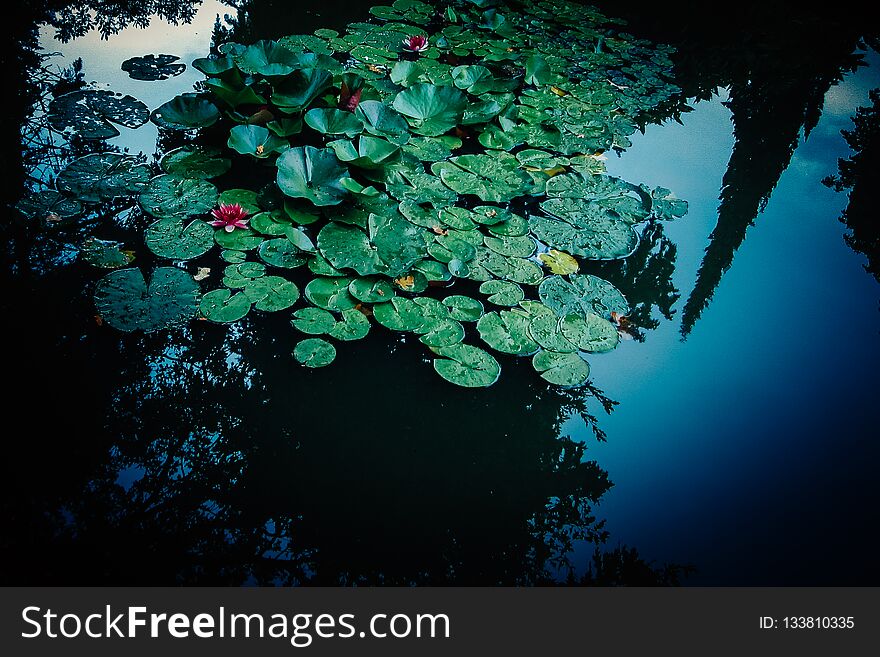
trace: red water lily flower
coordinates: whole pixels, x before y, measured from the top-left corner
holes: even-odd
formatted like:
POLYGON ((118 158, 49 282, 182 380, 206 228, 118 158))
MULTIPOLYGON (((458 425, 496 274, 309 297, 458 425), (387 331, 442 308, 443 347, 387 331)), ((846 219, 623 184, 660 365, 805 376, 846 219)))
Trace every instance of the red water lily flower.
POLYGON ((406 38, 402 41, 404 49, 413 52, 422 52, 428 49, 428 39, 424 36, 418 35, 414 35, 406 38))
POLYGON ((212 209, 211 214, 215 219, 209 223, 214 227, 222 227, 227 232, 233 232, 236 228, 247 229, 249 220, 247 219, 248 213, 240 204, 223 204, 221 203, 218 208, 212 209))

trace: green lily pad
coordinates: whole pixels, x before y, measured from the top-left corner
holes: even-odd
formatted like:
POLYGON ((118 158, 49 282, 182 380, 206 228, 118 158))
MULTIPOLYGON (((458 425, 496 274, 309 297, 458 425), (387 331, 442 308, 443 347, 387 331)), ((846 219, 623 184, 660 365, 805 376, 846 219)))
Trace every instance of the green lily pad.
POLYGON ((529 236, 518 236, 514 237, 502 236, 496 236, 490 237, 488 236, 483 239, 486 247, 502 256, 513 257, 527 258, 534 254, 536 247, 535 240, 529 236))
POLYGON ((280 236, 285 235, 288 228, 292 227, 291 221, 283 211, 277 210, 271 211, 259 212, 252 217, 249 224, 250 228, 265 235, 274 236, 280 236))
POLYGON ((104 269, 115 269, 127 266, 135 259, 133 251, 122 249, 123 244, 117 241, 102 240, 92 237, 84 242, 80 249, 80 255, 84 261, 93 266, 104 269))
POLYGON ((149 117, 149 110, 145 104, 131 96, 123 96, 111 91, 86 89, 69 92, 53 99, 46 118, 55 130, 74 133, 83 139, 91 140, 108 139, 121 134, 110 122, 133 129, 145 124, 149 117))
POLYGON ((220 227, 214 233, 214 239, 217 244, 225 249, 239 251, 246 251, 258 248, 263 242, 262 236, 249 229, 236 229, 229 233, 220 227))
POLYGON ((261 211, 257 192, 247 189, 234 188, 226 190, 217 198, 217 203, 228 205, 238 204, 249 214, 255 214, 261 211))
POLYGON ((366 233, 358 227, 331 222, 322 228, 317 237, 319 251, 335 269, 352 269, 362 276, 380 273, 382 269, 382 263, 374 247, 370 242, 366 233))
POLYGON ((275 312, 289 308, 299 299, 300 294, 296 285, 282 277, 269 275, 256 278, 248 283, 243 290, 248 299, 253 303, 256 310, 267 312, 275 312))
POLYGON ((528 316, 512 311, 489 312, 478 320, 477 326, 480 336, 488 345, 497 351, 520 356, 527 356, 533 354, 539 349, 539 345, 530 338, 528 331, 530 320, 528 316))
POLYGON ((144 81, 156 81, 168 79, 182 74, 186 68, 186 64, 178 62, 179 56, 164 54, 155 55, 150 54, 142 56, 129 58, 121 64, 121 70, 126 71, 132 79, 144 81))
POLYGON ((423 309, 412 300, 400 297, 396 297, 387 302, 377 304, 373 306, 373 313, 376 321, 391 330, 403 332, 417 332, 425 322, 423 309))
POLYGON ((236 63, 243 72, 252 74, 256 73, 266 77, 279 76, 285 76, 291 73, 300 66, 300 61, 295 53, 272 40, 261 40, 247 47, 236 59, 236 63))
POLYGON ((271 102, 288 113, 298 112, 306 108, 323 93, 332 86, 333 76, 329 71, 313 68, 307 68, 295 71, 274 86, 274 92, 271 97, 271 102))
POLYGON ((349 294, 348 289, 351 279, 346 277, 319 277, 310 281, 305 287, 305 297, 313 304, 323 309, 340 311, 354 308, 357 304, 357 300, 349 294))
POLYGON ((214 245, 214 229, 208 224, 200 220, 194 220, 186 226, 181 218, 174 217, 157 220, 145 230, 144 235, 146 246, 159 257, 177 260, 189 260, 200 256, 208 252, 214 245))
POLYGON ((341 179, 348 176, 348 172, 341 164, 331 149, 318 149, 310 146, 287 149, 278 159, 276 163, 278 168, 277 181, 282 191, 290 197, 305 198, 317 206, 338 205, 348 193, 341 183, 341 179))
POLYGON ((240 263, 232 264, 224 269, 224 276, 223 283, 228 287, 233 289, 246 287, 255 280, 266 275, 266 269, 263 264, 254 262, 242 262, 240 263))
POLYGON ((104 153, 87 155, 72 161, 56 176, 56 186, 59 191, 75 196, 78 200, 95 203, 138 193, 147 185, 151 174, 149 166, 138 162, 135 158, 115 153, 104 153))
POLYGON ((415 133, 425 136, 439 136, 453 128, 458 124, 467 105, 467 100, 464 94, 453 86, 438 86, 426 83, 417 83, 401 91, 395 98, 391 106, 406 118, 415 133))
POLYGON ((451 317, 459 321, 471 321, 476 322, 483 316, 484 312, 483 304, 479 301, 463 295, 449 295, 442 302, 449 308, 451 317))
POLYGON ((492 153, 460 156, 452 158, 448 161, 434 163, 431 168, 432 173, 439 176, 445 185, 460 194, 474 194, 484 201, 505 202, 526 194, 531 180, 529 176, 519 168, 519 164, 515 157, 505 152, 498 151, 492 153))
POLYGON ((294 312, 294 319, 291 320, 291 324, 298 330, 304 333, 312 335, 317 335, 328 334, 338 322, 333 314, 324 309, 312 307, 305 307, 294 312))
POLYGON ((209 77, 216 77, 235 69, 235 64, 231 56, 223 56, 221 57, 211 57, 199 58, 192 61, 192 66, 209 77))
POLYGON ((565 387, 573 387, 581 385, 588 381, 590 372, 590 366, 576 353, 560 353, 542 350, 534 355, 532 362, 535 369, 544 379, 553 384, 565 387))
POLYGON ((212 183, 204 180, 179 177, 167 174, 162 174, 151 179, 141 192, 139 198, 139 203, 143 211, 158 218, 168 218, 175 217, 179 218, 208 213, 215 205, 218 199, 218 190, 212 183))
POLYGON ((410 139, 410 132, 408 124, 401 114, 382 102, 371 100, 365 100, 360 102, 355 110, 354 115, 361 123, 364 130, 372 135, 385 138, 390 142, 397 145, 406 144, 410 139))
POLYGON ((36 192, 26 191, 24 195, 17 203, 15 207, 17 211, 27 219, 35 219, 48 224, 69 221, 78 217, 82 214, 83 208, 80 202, 63 195, 53 190, 41 190, 36 192))
POLYGON ((396 160, 399 153, 399 147, 384 139, 367 135, 363 135, 358 138, 357 145, 352 141, 344 140, 331 141, 328 145, 334 152, 337 158, 341 161, 357 167, 370 169, 387 164, 396 160))
POLYGON ((548 308, 540 304, 545 311, 531 316, 528 332, 530 337, 543 348, 550 351, 562 353, 568 353, 577 351, 577 346, 571 343, 563 334, 560 327, 560 318, 548 308))
POLYGON ((542 203, 542 209, 549 213, 553 214, 555 218, 532 215, 529 220, 530 230, 535 237, 551 247, 592 259, 611 259, 624 258, 632 254, 638 245, 638 236, 629 223, 595 204, 588 204, 576 199, 564 199, 554 198, 542 203))
POLYGON ((221 151, 217 148, 195 145, 188 145, 165 153, 159 164, 165 172, 183 178, 189 178, 208 179, 220 176, 228 172, 231 167, 231 160, 222 156, 221 151))
POLYGON ((479 95, 495 89, 495 81, 494 77, 489 69, 480 65, 462 65, 452 69, 451 74, 455 86, 474 95, 479 95))
POLYGON ((323 367, 332 363, 336 356, 336 350, 334 346, 325 340, 318 338, 309 338, 298 343, 293 350, 293 356, 300 363, 306 367, 313 368, 323 367))
POLYGON ((242 154, 259 159, 264 159, 287 150, 290 146, 288 140, 272 133, 265 127, 258 125, 237 125, 231 129, 227 144, 232 149, 242 154))
POLYGON ((539 287, 539 296, 542 302, 561 317, 574 313, 585 315, 592 313, 609 320, 613 311, 625 316, 629 311, 629 305, 622 293, 609 282, 591 275, 572 274, 567 280, 559 276, 551 276, 543 280, 539 287))
POLYGON ((306 259, 301 250, 296 247, 290 240, 284 237, 262 241, 258 248, 258 256, 267 264, 277 267, 287 269, 292 269, 301 266, 306 263, 306 259))
POLYGON ((465 336, 465 329, 461 323, 451 318, 441 318, 431 317, 426 319, 419 331, 422 335, 419 339, 424 344, 430 347, 447 347, 461 342, 465 336))
POLYGON ((362 339, 367 336, 370 328, 370 323, 366 316, 359 310, 355 309, 346 309, 341 312, 342 317, 342 321, 335 323, 330 332, 330 336, 341 341, 350 341, 362 339))
POLYGON ((193 93, 184 93, 165 103, 152 112, 149 119, 161 128, 176 130, 188 130, 209 127, 218 121, 220 117, 220 111, 206 96, 193 93))
POLYGON ((488 300, 495 305, 508 306, 515 306, 521 302, 525 297, 523 290, 519 285, 508 281, 494 280, 482 282, 479 288, 480 293, 489 295, 488 300))
POLYGON ((364 127, 360 120, 352 113, 333 108, 315 108, 308 111, 304 116, 305 123, 313 129, 323 134, 332 135, 345 135, 350 138, 359 134, 363 131, 364 127))
POLYGON ((218 289, 207 293, 203 296, 199 308, 201 314, 207 319, 216 323, 232 323, 245 317, 250 310, 252 303, 244 292, 231 293, 229 289, 218 289))
POLYGON ((349 286, 349 291, 353 297, 359 301, 366 303, 380 303, 391 300, 395 295, 394 289, 391 284, 387 279, 378 277, 365 277, 353 280, 349 286))
POLYGON ((451 346, 435 348, 434 351, 440 358, 434 360, 433 365, 437 373, 446 380, 457 385, 465 387, 489 387, 499 379, 501 368, 497 361, 487 352, 476 347, 462 344, 456 344, 451 346))
POLYGON ((584 351, 591 352, 605 352, 615 349, 619 342, 619 335, 615 326, 609 321, 591 313, 584 315, 577 313, 572 313, 561 318, 559 326, 563 335, 568 341, 584 351))
POLYGON ((161 267, 154 270, 148 286, 140 270, 133 268, 116 270, 106 275, 98 282, 94 294, 96 309, 105 322, 122 331, 129 332, 139 330, 150 332, 184 324, 194 316, 198 306, 199 286, 189 273, 171 267, 161 267))

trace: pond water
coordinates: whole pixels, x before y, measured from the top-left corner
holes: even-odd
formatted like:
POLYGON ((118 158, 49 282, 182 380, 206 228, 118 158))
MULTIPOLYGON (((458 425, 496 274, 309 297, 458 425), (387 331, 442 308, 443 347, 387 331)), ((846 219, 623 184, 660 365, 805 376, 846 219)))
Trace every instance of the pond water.
MULTIPOLYGON (((125 335, 97 322, 90 294, 97 276, 62 239, 12 227, 4 255, 4 336, 18 382, 6 412, 28 408, 23 434, 7 436, 4 559, 18 566, 3 579, 15 583, 397 584, 670 583, 705 585, 877 585, 880 574, 875 558, 876 373, 880 364, 877 307, 880 285, 865 269, 866 257, 845 243, 847 195, 821 184, 852 151, 841 133, 880 82, 879 56, 864 45, 856 17, 829 23, 823 52, 803 57, 819 19, 804 15, 801 34, 782 33, 785 17, 747 13, 714 40, 704 37, 705 16, 675 11, 665 20, 629 9, 632 32, 678 46, 676 81, 694 110, 635 134, 622 154, 606 153, 609 174, 670 189, 690 205, 687 216, 643 229, 641 249, 629 259, 587 269, 615 283, 640 310, 637 338, 590 359, 592 388, 554 389, 539 379, 526 359, 507 358, 499 381, 483 391, 454 387, 438 377, 417 340, 377 330, 367 340, 340 344, 332 366, 308 372, 293 362, 289 316, 255 314, 230 327, 195 321, 188 329, 125 335), (779 57, 736 57, 737 38, 779 57), (856 50, 869 65, 848 72, 856 50)), ((296 17, 274 2, 222 3, 209 0, 171 17, 191 19, 174 26, 151 12, 105 38, 94 28, 62 44, 52 26, 39 27, 39 42, 54 67, 82 58, 84 80, 138 98, 152 109, 204 79, 189 63, 208 52, 220 24, 243 43, 362 21, 371 3, 299 3, 296 17), (120 62, 147 53, 173 53, 189 66, 182 75, 152 82, 129 79, 120 62)), ((152 160, 172 145, 150 122, 106 142, 152 160)), ((24 160, 27 172, 45 178, 58 162, 54 150, 33 148, 24 160)), ((123 239, 139 219, 121 203, 102 238, 123 239)), ((37 10, 22 34, 46 18, 37 10)), ((623 10, 598 4, 607 16, 623 10)))

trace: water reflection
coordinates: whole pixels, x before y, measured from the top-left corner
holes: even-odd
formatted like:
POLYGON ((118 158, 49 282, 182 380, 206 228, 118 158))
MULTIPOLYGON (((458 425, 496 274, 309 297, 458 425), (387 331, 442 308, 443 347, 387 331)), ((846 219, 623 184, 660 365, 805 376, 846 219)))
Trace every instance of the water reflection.
POLYGON ((676 80, 685 98, 709 99, 718 87, 728 87, 736 142, 722 184, 717 224, 713 230, 693 288, 683 308, 681 333, 687 337, 709 302, 758 214, 763 210, 801 139, 806 140, 820 118, 826 92, 846 75, 865 63, 856 50, 879 46, 876 24, 866 8, 857 5, 834 11, 815 11, 781 4, 746 1, 722 7, 711 5, 615 5, 613 10, 628 19, 634 32, 675 46, 676 80))

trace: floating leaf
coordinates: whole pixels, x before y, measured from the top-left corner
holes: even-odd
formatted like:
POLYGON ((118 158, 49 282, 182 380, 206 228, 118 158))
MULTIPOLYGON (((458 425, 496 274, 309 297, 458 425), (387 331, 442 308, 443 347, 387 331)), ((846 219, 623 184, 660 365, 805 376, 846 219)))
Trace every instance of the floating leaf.
POLYGON ((550 68, 545 59, 538 55, 532 55, 526 59, 525 66, 525 83, 537 86, 545 84, 552 78, 552 73, 550 68))
POLYGON ((619 344, 619 337, 617 329, 611 322, 592 313, 582 314, 575 313, 566 315, 560 319, 559 327, 564 337, 579 349, 588 352, 606 352, 614 349, 619 344))
POLYGON ((561 275, 566 275, 575 273, 579 270, 579 265, 576 259, 569 254, 555 249, 550 249, 548 253, 541 253, 538 257, 554 274, 561 275))
POLYGON ((424 344, 430 347, 447 347, 461 342, 465 336, 465 330, 461 323, 451 318, 439 318, 431 317, 427 318, 419 330, 422 334, 419 339, 424 344))
POLYGON ((300 111, 306 108, 317 98, 332 85, 333 76, 329 71, 313 68, 309 68, 295 71, 285 78, 274 87, 274 92, 271 97, 272 103, 288 113, 300 111))
POLYGON ((349 294, 348 289, 351 279, 346 277, 318 277, 309 282, 305 289, 305 296, 313 304, 321 308, 340 311, 354 308, 357 304, 357 300, 349 294))
POLYGON ((540 351, 532 358, 533 366, 541 375, 544 379, 553 384, 565 387, 574 387, 586 383, 589 378, 590 370, 589 366, 577 353, 559 353, 551 351, 540 351))
POLYGON ((139 198, 139 204, 144 211, 158 218, 165 218, 176 217, 180 218, 207 213, 216 203, 218 199, 217 188, 210 182, 203 180, 177 177, 173 175, 163 174, 151 179, 141 192, 139 198))
POLYGON ((261 208, 259 202, 257 193, 248 189, 233 188, 224 191, 217 200, 217 204, 232 205, 237 204, 249 214, 255 214, 260 212, 261 208))
POLYGON ((298 343, 295 347, 293 353, 294 358, 300 363, 306 367, 315 368, 323 367, 332 363, 336 356, 336 349, 331 343, 319 338, 309 338, 298 343))
POLYGON ((607 281, 591 275, 572 274, 567 280, 559 276, 551 276, 543 280, 539 287, 539 295, 542 302, 561 317, 574 313, 585 315, 592 313, 609 320, 613 311, 625 316, 629 311, 629 305, 620 291, 607 281))
POLYGON ((435 370, 441 377, 450 382, 463 387, 489 387, 499 379, 501 369, 497 361, 487 352, 476 347, 462 344, 456 344, 451 346, 435 348, 434 352, 442 358, 434 359, 433 365, 435 370))
POLYGON ((308 199, 317 206, 335 205, 341 202, 347 193, 340 181, 344 177, 348 177, 348 173, 330 149, 318 149, 310 146, 291 148, 283 153, 278 159, 276 164, 278 168, 277 181, 282 191, 289 196, 308 199))
POLYGON ((367 277, 354 279, 349 286, 349 291, 353 297, 359 301, 366 303, 379 303, 391 300, 395 295, 394 289, 387 279, 376 277, 367 277))
POLYGON ((185 71, 187 65, 178 62, 179 56, 164 54, 155 55, 149 54, 143 56, 130 58, 124 61, 121 66, 122 70, 127 72, 131 78, 144 81, 156 81, 163 80, 180 75, 185 71))
POLYGON ((493 280, 482 283, 479 288, 480 293, 489 295, 488 300, 492 303, 503 306, 515 306, 526 297, 520 285, 507 281, 493 280))
POLYGON ((56 176, 56 186, 58 190, 74 196, 81 201, 92 202, 100 202, 137 193, 142 190, 150 179, 151 172, 148 165, 139 163, 135 158, 115 153, 89 154, 71 162, 56 176))
POLYGON ((127 266, 136 258, 131 250, 122 250, 122 243, 116 241, 100 240, 91 236, 81 245, 80 254, 84 261, 93 266, 105 269, 114 269, 127 266))
POLYGON ((48 223, 69 221, 80 216, 83 211, 82 205, 76 200, 65 196, 53 190, 41 190, 36 192, 26 191, 24 196, 18 201, 15 207, 18 212, 28 219, 34 219, 48 223))
POLYGON ((133 268, 117 270, 108 274, 98 282, 94 295, 97 310, 103 320, 115 328, 127 332, 138 330, 150 332, 186 323, 193 317, 198 306, 199 286, 187 272, 171 267, 161 267, 154 270, 148 287, 141 270, 133 268))
POLYGON ((231 250, 244 251, 255 249, 263 243, 263 238, 250 229, 239 229, 229 232, 219 227, 214 234, 214 239, 216 243, 225 249, 231 250))
POLYGON ((306 263, 306 259, 301 250, 296 247, 290 240, 284 237, 264 241, 259 245, 258 252, 259 257, 267 264, 281 268, 290 269, 298 267, 306 263))
POLYGON ((54 129, 62 132, 69 131, 87 140, 112 138, 121 134, 110 122, 132 129, 142 126, 148 120, 149 111, 146 105, 131 96, 122 96, 111 91, 86 89, 74 91, 57 97, 50 104, 47 119, 54 129))
POLYGON ((463 93, 452 86, 440 86, 424 83, 418 83, 400 92, 395 98, 392 105, 395 110, 406 117, 414 132, 426 136, 439 136, 456 126, 468 103, 463 93))
POLYGON ((474 194, 484 201, 504 202, 527 193, 531 178, 519 168, 519 164, 515 157, 504 151, 484 154, 464 155, 452 158, 448 161, 434 163, 431 168, 432 173, 439 176, 445 185, 460 194, 474 194))
POLYGON ((414 332, 419 330, 425 322, 425 317, 422 308, 410 299, 395 297, 391 301, 377 304, 373 308, 373 313, 377 322, 394 331, 407 332, 414 332))
POLYGON ((477 326, 480 336, 488 345, 497 351, 520 356, 531 355, 539 349, 539 345, 530 338, 528 331, 529 317, 512 311, 489 312, 478 320, 477 326))
POLYGON ((296 285, 282 277, 276 276, 262 276, 251 281, 244 288, 244 293, 253 304, 256 310, 267 312, 275 312, 289 308, 299 299, 300 294, 296 285))
POLYGON ((216 323, 231 323, 242 319, 250 310, 252 303, 244 292, 231 293, 229 289, 218 289, 207 293, 203 296, 199 307, 201 314, 207 319, 216 323))
POLYGON ((211 147, 195 145, 189 145, 170 151, 163 156, 160 165, 165 172, 183 178, 189 178, 208 179, 217 177, 226 173, 231 167, 231 160, 222 156, 219 149, 211 147))
POLYGON ((483 304, 479 301, 463 295, 449 295, 442 302, 449 308, 451 318, 461 321, 478 321, 484 312, 483 304))
POLYGON ((294 319, 290 322, 295 328, 304 333, 314 335, 328 334, 337 323, 336 318, 328 311, 324 309, 312 307, 306 307, 298 310, 294 312, 294 319))
POLYGON ((345 135, 351 138, 361 133, 364 127, 362 123, 352 113, 333 108, 316 108, 308 111, 305 115, 305 123, 318 132, 329 135, 345 135))
POLYGON ((144 236, 147 247, 159 257, 177 260, 187 260, 198 257, 209 251, 214 246, 214 229, 208 224, 200 220, 193 221, 186 226, 181 218, 172 217, 158 220, 149 226, 145 231, 144 236))
POLYGON ((264 159, 287 150, 290 146, 288 140, 271 133, 267 128, 259 125, 237 125, 231 129, 227 144, 232 149, 242 154, 259 159, 264 159))
POLYGON ((370 328, 370 322, 360 310, 354 309, 346 309, 341 312, 342 317, 342 321, 335 324, 330 331, 330 336, 341 341, 350 341, 362 339, 367 336, 370 328))
POLYGON ((547 307, 539 304, 543 311, 539 314, 532 315, 528 331, 531 338, 543 348, 553 352, 566 353, 577 351, 577 346, 571 343, 563 334, 560 327, 560 318, 547 307))
POLYGON ((220 117, 220 113, 217 107, 203 95, 192 93, 184 93, 165 103, 151 113, 150 120, 161 128, 177 130, 187 130, 208 127, 216 123, 220 117))

